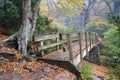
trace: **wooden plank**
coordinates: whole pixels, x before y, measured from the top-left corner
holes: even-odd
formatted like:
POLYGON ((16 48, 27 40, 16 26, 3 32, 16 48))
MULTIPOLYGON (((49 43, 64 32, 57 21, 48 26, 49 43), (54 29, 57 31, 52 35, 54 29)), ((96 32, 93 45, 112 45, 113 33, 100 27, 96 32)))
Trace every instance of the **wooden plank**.
POLYGON ((81 41, 84 42, 85 42, 85 32, 80 32, 81 34, 81 41))
POLYGON ((62 44, 66 43, 68 41, 63 41, 56 43, 45 46, 41 47, 38 48, 39 51, 49 48, 62 44))
POLYGON ((91 35, 92 33, 92 45, 94 42, 94 33, 92 31, 91 35))
POLYGON ((79 41, 80 53, 80 59, 82 60, 83 59, 82 56, 82 42, 81 33, 78 33, 79 41))
MULTIPOLYGON (((56 43, 60 42, 59 41, 58 37, 57 39, 56 37, 56 43)), ((59 50, 59 45, 58 46, 57 44, 56 49, 59 50)))
POLYGON ((59 34, 60 38, 60 40, 66 40, 67 39, 67 35, 65 34, 59 34))
POLYGON ((85 36, 86 48, 86 53, 88 53, 88 41, 87 36, 87 32, 85 32, 85 36))
MULTIPOLYGON (((67 38, 68 37, 64 34, 59 34, 60 38, 60 40, 66 40, 67 38)), ((67 48, 66 49, 67 45, 68 44, 64 44, 63 47, 62 47, 64 52, 65 52, 67 48)))
POLYGON ((87 46, 90 46, 90 36, 88 31, 87 34, 87 46))
POLYGON ((99 34, 95 33, 95 42, 97 46, 98 39, 98 35, 99 34))
POLYGON ((93 31, 94 43, 96 43, 96 33, 94 32, 93 31))
POLYGON ((71 38, 72 42, 75 41, 77 42, 79 39, 78 37, 74 38, 73 37, 71 38))
MULTIPOLYGON (((41 47, 45 46, 44 45, 43 41, 41 41, 40 44, 41 47)), ((41 53, 42 56, 44 56, 44 50, 42 50, 41 53)))
MULTIPOLYGON (((73 60, 75 65, 77 66, 81 61, 80 56, 80 54, 79 54, 73 58, 75 59, 73 60)), ((83 49, 82 54, 83 59, 87 54, 86 53, 86 49, 83 49)), ((92 48, 95 47, 95 44, 92 44, 91 46, 92 48)), ((88 46, 88 51, 90 51, 90 46, 88 46)))
POLYGON ((39 36, 35 37, 35 42, 40 41, 48 40, 52 39, 59 38, 59 35, 57 34, 55 35, 51 35, 43 36, 39 36))
POLYGON ((90 48, 91 49, 92 40, 91 39, 91 33, 89 31, 89 36, 90 48))
POLYGON ((72 60, 73 62, 73 56, 71 42, 72 44, 71 39, 71 35, 69 34, 67 34, 68 45, 68 49, 71 62, 72 60))
POLYGON ((71 37, 78 37, 78 33, 73 33, 72 32, 71 37))

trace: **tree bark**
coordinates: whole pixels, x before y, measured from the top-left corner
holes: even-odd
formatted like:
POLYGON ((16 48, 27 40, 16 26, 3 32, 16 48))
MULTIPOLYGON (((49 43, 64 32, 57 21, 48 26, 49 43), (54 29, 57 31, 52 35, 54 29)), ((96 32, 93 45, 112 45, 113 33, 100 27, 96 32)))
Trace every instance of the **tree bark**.
POLYGON ((33 35, 35 30, 37 17, 39 6, 39 5, 41 1, 42 0, 37 0, 33 7, 33 11, 32 9, 33 15, 32 16, 33 18, 32 23, 33 21, 32 25, 31 36, 32 38, 32 34, 33 35))
POLYGON ((22 6, 23 6, 22 20, 22 24, 17 37, 18 39, 19 50, 23 52, 24 56, 27 56, 27 47, 28 41, 30 37, 30 33, 29 35, 30 31, 30 30, 32 26, 32 24, 29 18, 32 16, 31 11, 31 0, 23 0, 22 6))
POLYGON ((23 0, 22 3, 22 11, 23 9, 22 14, 22 24, 18 32, 15 34, 11 36, 7 39, 5 40, 1 43, 0 42, 0 46, 1 46, 6 42, 15 38, 16 36, 18 40, 18 48, 21 52, 22 50, 22 52, 24 56, 28 56, 27 49, 28 41, 31 37, 32 38, 33 35, 35 30, 37 17, 39 6, 39 5, 41 1, 42 0, 36 0, 35 4, 34 4, 32 9, 31 0, 23 0))
POLYGON ((23 5, 22 3, 23 7, 22 22, 21 28, 19 30, 18 37, 17 35, 18 40, 19 50, 22 51, 24 56, 28 56, 27 51, 27 47, 28 41, 33 35, 35 29, 37 16, 38 11, 38 7, 41 0, 37 0, 35 4, 34 3, 33 12, 32 11, 31 4, 31 0, 23 0, 23 5))

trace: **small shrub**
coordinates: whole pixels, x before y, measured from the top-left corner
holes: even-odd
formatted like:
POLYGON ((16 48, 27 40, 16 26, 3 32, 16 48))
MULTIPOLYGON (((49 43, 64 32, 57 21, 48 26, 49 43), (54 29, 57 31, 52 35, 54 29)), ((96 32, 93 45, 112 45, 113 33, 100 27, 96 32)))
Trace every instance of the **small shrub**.
POLYGON ((89 65, 85 65, 84 67, 81 67, 82 74, 81 75, 83 80, 92 80, 94 79, 90 77, 91 73, 91 71, 90 73, 91 69, 89 65))
MULTIPOLYGON (((0 12, 0 25, 1 25, 8 28, 11 34, 16 33, 14 32, 18 31, 19 28, 21 24, 20 25, 21 21, 21 11, 19 5, 15 4, 15 2, 12 0, 5 0, 5 3, 0 12)), ((22 4, 19 2, 20 1, 16 2, 17 3, 22 4)))

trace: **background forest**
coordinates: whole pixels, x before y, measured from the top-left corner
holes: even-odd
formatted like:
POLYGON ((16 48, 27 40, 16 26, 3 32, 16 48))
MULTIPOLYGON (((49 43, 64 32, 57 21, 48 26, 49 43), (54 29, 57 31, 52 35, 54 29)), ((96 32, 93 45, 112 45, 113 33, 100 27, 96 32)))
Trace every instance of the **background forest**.
MULTIPOLYGON (((59 33, 63 33, 82 32, 86 31, 89 32, 95 32, 99 34, 103 41, 103 47, 104 45, 103 53, 106 57, 104 62, 100 61, 103 65, 105 61, 106 62, 110 63, 110 66, 112 66, 109 72, 110 74, 110 78, 113 79, 120 80, 120 35, 120 0, 67 0, 63 1, 57 0, 41 0, 40 4, 38 6, 38 10, 37 14, 35 14, 37 17, 36 21, 36 25, 35 30, 33 34, 36 36, 41 35, 55 34, 59 33)), ((15 34, 20 30, 23 19, 23 14, 24 12, 22 6, 22 0, 0 0, 0 34, 6 34, 10 36, 11 36, 15 34)), ((31 0, 31 9, 35 9, 34 8, 35 3, 39 0, 31 0)), ((29 17, 31 24, 33 22, 35 21, 31 21, 34 18, 29 17)), ((35 10, 34 12, 33 10, 33 14, 34 15, 35 10)), ((32 13, 32 12, 30 12, 28 13, 32 13)))

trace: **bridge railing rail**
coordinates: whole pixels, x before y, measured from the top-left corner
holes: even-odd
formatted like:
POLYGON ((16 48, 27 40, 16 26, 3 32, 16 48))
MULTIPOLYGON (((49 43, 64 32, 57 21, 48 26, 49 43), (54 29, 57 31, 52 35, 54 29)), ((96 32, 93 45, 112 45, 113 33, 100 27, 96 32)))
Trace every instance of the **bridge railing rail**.
POLYGON ((44 50, 45 50, 52 47, 56 47, 57 51, 58 50, 60 49, 60 45, 65 45, 62 47, 63 51, 64 51, 68 50, 69 52, 70 60, 74 61, 73 60, 73 56, 74 57, 72 48, 75 44, 75 43, 79 44, 79 50, 80 48, 79 52, 80 51, 79 53, 81 58, 79 59, 82 59, 82 49, 83 51, 82 47, 84 46, 84 49, 85 47, 87 54, 88 52, 88 47, 90 47, 91 49, 92 44, 97 44, 98 37, 97 33, 91 32, 77 32, 79 33, 65 34, 57 34, 53 35, 39 36, 33 38, 34 43, 36 44, 37 52, 39 52, 43 55, 42 56, 46 55, 44 54, 44 50), (53 40, 54 38, 54 42, 50 44, 45 45, 44 42, 47 40, 53 40))

